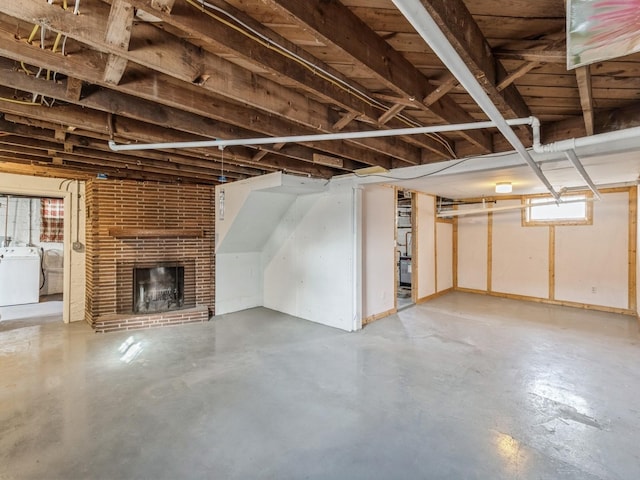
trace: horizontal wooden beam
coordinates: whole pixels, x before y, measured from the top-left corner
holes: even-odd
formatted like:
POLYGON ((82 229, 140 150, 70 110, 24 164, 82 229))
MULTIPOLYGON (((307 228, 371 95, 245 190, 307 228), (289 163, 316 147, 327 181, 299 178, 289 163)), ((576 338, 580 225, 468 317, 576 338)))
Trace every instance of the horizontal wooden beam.
MULTIPOLYGON (((19 7, 8 4, 0 6, 0 11, 25 21, 36 23, 46 23, 47 27, 85 44, 103 53, 119 55, 129 61, 198 87, 214 96, 224 98, 247 105, 271 115, 283 117, 304 127, 328 133, 332 124, 328 107, 286 87, 275 81, 256 76, 249 71, 193 45, 179 40, 167 32, 145 23, 137 24, 131 34, 130 49, 125 52, 105 42, 105 26, 108 22, 109 8, 103 3, 95 0, 83 5, 84 14, 82 18, 64 10, 53 7, 47 3, 36 0, 23 0, 19 7)), ((365 148, 373 148, 383 155, 387 154, 401 159, 406 158, 406 151, 396 152, 385 139, 367 139, 350 142, 365 148)), ((420 151, 416 150, 411 155, 417 159, 420 151)), ((110 85, 101 79, 98 84, 110 85)), ((104 58, 101 63, 106 67, 104 58)), ((129 80, 123 79, 122 84, 129 80)))
MULTIPOLYGON (((262 1, 288 16, 292 22, 316 33, 323 41, 338 47, 374 74, 387 88, 408 99, 423 99, 435 89, 424 75, 399 52, 393 49, 390 44, 369 27, 348 8, 338 1, 310 0, 303 2, 296 0, 264 0, 262 1)), ((445 96, 428 107, 418 101, 416 107, 427 109, 448 123, 462 123, 472 121, 471 116, 449 97, 445 96)), ((492 146, 488 134, 480 131, 468 131, 461 134, 485 152, 491 152, 492 146)))

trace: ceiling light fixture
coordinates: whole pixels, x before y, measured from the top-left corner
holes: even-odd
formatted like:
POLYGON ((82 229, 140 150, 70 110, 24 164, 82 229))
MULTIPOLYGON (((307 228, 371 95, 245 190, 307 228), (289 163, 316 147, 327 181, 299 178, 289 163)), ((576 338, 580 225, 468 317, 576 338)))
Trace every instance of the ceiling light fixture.
POLYGON ((510 182, 499 182, 495 184, 495 192, 498 193, 511 193, 512 191, 512 183, 510 182))

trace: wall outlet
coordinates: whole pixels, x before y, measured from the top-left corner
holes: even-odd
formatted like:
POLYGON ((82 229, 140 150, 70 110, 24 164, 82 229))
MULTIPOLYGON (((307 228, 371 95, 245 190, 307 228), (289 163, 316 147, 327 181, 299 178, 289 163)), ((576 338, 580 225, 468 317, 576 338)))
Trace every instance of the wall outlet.
POLYGON ((597 292, 597 288, 596 286, 592 286, 591 290, 592 292, 592 294, 596 294, 597 292))

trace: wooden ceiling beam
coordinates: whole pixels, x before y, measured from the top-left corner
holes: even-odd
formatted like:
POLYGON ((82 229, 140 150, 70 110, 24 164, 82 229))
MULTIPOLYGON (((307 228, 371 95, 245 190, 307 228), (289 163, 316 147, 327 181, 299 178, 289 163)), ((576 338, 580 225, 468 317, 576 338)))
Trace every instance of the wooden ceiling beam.
POLYGON ((448 93, 459 84, 457 78, 448 72, 444 81, 439 85, 428 95, 423 99, 423 104, 428 107, 435 103, 448 93))
MULTIPOLYGON (((97 142, 88 142, 83 139, 71 139, 78 146, 73 153, 62 151, 57 144, 50 144, 31 138, 15 136, 13 137, 4 137, 0 142, 0 150, 43 156, 54 156, 73 161, 81 161, 85 159, 100 165, 120 165, 124 168, 131 169, 138 167, 143 167, 156 169, 156 173, 162 173, 204 176, 215 178, 220 174, 220 169, 205 165, 190 165, 174 163, 165 159, 128 155, 119 155, 109 151, 105 145, 97 142), (17 147, 17 150, 10 150, 9 147, 17 147)), ((247 175, 225 170, 225 175, 235 179, 246 178, 247 175)))
POLYGON ((575 73, 579 92, 585 127, 587 135, 594 135, 594 103, 592 91, 590 67, 587 65, 575 69, 575 73))
POLYGON ((383 125, 389 122, 393 118, 401 112, 405 107, 405 105, 399 103, 392 106, 384 113, 378 118, 378 123, 383 125))
MULTIPOLYGON (((496 89, 500 79, 507 77, 507 73, 502 65, 492 54, 490 45, 475 20, 462 0, 420 0, 423 6, 438 25, 440 29, 503 116, 509 118, 530 116, 531 113, 526 103, 514 85, 510 85, 501 90, 496 89)), ((531 132, 527 129, 521 129, 520 134, 526 137, 529 143, 532 139, 531 132)))
MULTIPOLYGON (((119 55, 132 62, 181 81, 197 85, 203 90, 250 106, 271 115, 275 115, 316 131, 329 133, 332 124, 328 107, 311 99, 307 96, 287 88, 277 82, 260 77, 230 62, 178 39, 165 32, 145 23, 138 23, 132 32, 129 51, 123 51, 106 42, 104 33, 109 13, 108 5, 96 0, 83 2, 83 18, 38 0, 24 0, 18 5, 4 4, 0 6, 0 11, 15 18, 36 23, 46 22, 48 28, 60 32, 101 52, 119 55)), ((401 158, 413 157, 417 164, 420 153, 414 147, 414 152, 396 151, 389 145, 387 139, 365 139, 349 142, 365 148, 372 148, 379 152, 401 158)), ((101 79, 98 84, 110 85, 101 79)))
MULTIPOLYGON (((76 107, 68 106, 57 106, 53 108, 12 104, 4 109, 12 114, 5 113, 5 117, 9 120, 39 127, 46 127, 50 125, 56 125, 73 126, 74 130, 93 131, 101 134, 106 148, 107 139, 106 130, 107 115, 76 107), (27 123, 23 119, 29 119, 27 123)), ((119 118, 115 123, 115 131, 117 138, 121 141, 131 141, 143 143, 152 143, 168 141, 190 141, 196 139, 192 136, 182 135, 175 131, 163 129, 125 118, 119 118)), ((225 156, 225 163, 234 170, 238 168, 231 165, 245 165, 268 170, 280 170, 325 178, 332 176, 336 171, 309 164, 309 165, 287 158, 272 155, 269 160, 258 163, 247 157, 238 157, 237 153, 227 152, 225 156)), ((207 149, 191 149, 182 151, 186 156, 198 154, 204 158, 216 157, 220 155, 217 150, 207 149)), ((166 154, 180 158, 175 150, 166 154)), ((141 153, 152 155, 151 151, 141 153)), ((313 163, 310 155, 307 161, 313 163)))
MULTIPOLYGON (((341 107, 352 115, 375 122, 385 110, 386 106, 378 106, 362 97, 373 95, 363 87, 311 55, 306 51, 222 0, 209 0, 211 4, 227 12, 237 19, 273 42, 267 46, 262 39, 255 39, 252 33, 246 35, 220 21, 229 19, 218 12, 206 10, 211 16, 185 2, 177 4, 170 14, 158 13, 164 23, 198 38, 199 43, 216 51, 223 50, 240 57, 279 77, 288 78, 301 88, 320 97, 324 101, 341 107), (292 60, 292 55, 275 46, 276 44, 293 53, 297 60, 292 60)), ((429 150, 443 158, 450 158, 450 152, 440 143, 425 137, 418 146, 429 150)), ((140 8, 150 8, 153 0, 131 0, 134 5, 140 8)), ((392 124, 382 128, 391 128, 401 126, 392 124)), ((386 121, 377 126, 386 125, 386 121)))
MULTIPOLYGON (((72 55, 62 56, 43 49, 33 47, 15 38, 12 30, 0 23, 0 55, 19 61, 23 60, 29 63, 52 69, 64 74, 82 78, 86 82, 106 86, 111 89, 155 103, 205 117, 209 119, 225 121, 260 134, 277 136, 318 133, 317 129, 303 129, 276 117, 262 114, 211 96, 196 87, 190 86, 156 72, 152 72, 141 67, 129 68, 125 80, 118 85, 108 85, 102 81, 101 74, 104 67, 104 59, 100 54, 88 50, 74 51, 72 55)), ((314 148, 336 155, 345 157, 364 164, 390 167, 391 161, 384 149, 382 155, 349 144, 337 142, 326 142, 314 148)), ((420 157, 411 153, 404 144, 401 158, 409 160, 420 157)), ((158 122, 171 121, 171 116, 163 116, 157 111, 158 122)), ((304 167, 300 164, 295 171, 299 171, 304 167)), ((93 96, 89 94, 84 101, 93 96)))
POLYGON ((493 53, 495 57, 501 60, 518 60, 530 62, 555 63, 566 64, 566 51, 562 50, 546 50, 542 49, 538 50, 511 50, 503 48, 495 49, 493 53))
MULTIPOLYGON (((133 25, 134 13, 134 9, 132 5, 124 0, 113 0, 106 27, 105 42, 117 49, 124 51, 128 50, 133 25)), ((127 59, 114 53, 110 53, 107 62, 104 74, 104 81, 108 83, 115 84, 119 83, 126 69, 127 63, 127 59)))
MULTIPOLYGON (((301 2, 297 0, 262 0, 266 3, 284 13, 295 23, 313 31, 321 41, 338 47, 376 75, 387 87, 408 100, 422 99, 428 96, 435 88, 421 72, 381 37, 361 20, 348 8, 336 1, 312 0, 301 2)), ((445 121, 451 123, 473 122, 473 118, 452 99, 445 96, 428 107, 418 101, 416 107, 427 109, 445 121)), ((492 150, 490 136, 483 131, 468 131, 460 133, 486 153, 492 150)))
POLYGON ((47 158, 17 153, 0 153, 0 163, 4 172, 22 173, 46 177, 54 177, 88 179, 99 173, 108 175, 109 179, 125 179, 141 181, 156 181, 166 183, 184 183, 219 184, 217 177, 193 176, 179 176, 163 173, 152 172, 147 169, 128 169, 106 164, 99 164, 95 162, 74 161, 68 160, 62 165, 57 165, 47 158))
POLYGON ((514 71, 510 73, 502 80, 496 85, 496 90, 501 91, 532 70, 540 66, 542 64, 539 62, 529 62, 524 64, 514 71))
MULTIPOLYGON (((528 61, 512 72, 499 82, 496 87, 500 91, 506 88, 517 80, 531 71, 545 64, 544 62, 536 61, 528 61)), ((555 32, 544 37, 549 40, 548 44, 542 48, 542 51, 551 51, 565 44, 564 31, 560 32, 555 32), (557 38, 558 34, 562 37, 557 38)))
MULTIPOLYGON (((111 152, 106 145, 107 135, 88 130, 75 129, 73 133, 65 132, 65 140, 61 141, 55 133, 52 140, 49 126, 53 126, 41 120, 36 120, 26 117, 19 117, 12 115, 5 115, 6 119, 0 118, 0 130, 8 135, 18 136, 35 139, 45 145, 49 145, 54 141, 59 144, 63 144, 66 152, 67 146, 92 148, 99 151, 111 152)), ((180 153, 160 151, 135 151, 127 152, 127 156, 154 159, 184 165, 219 170, 221 166, 218 158, 192 154, 185 150, 180 153)), ((260 175, 268 171, 278 170, 263 166, 259 168, 241 167, 233 163, 225 162, 225 168, 243 177, 260 175)))
POLYGON ((36 148, 30 148, 23 145, 12 146, 4 142, 0 142, 0 152, 7 154, 25 155, 37 160, 44 161, 50 159, 54 164, 57 158, 61 159, 61 162, 55 164, 62 165, 69 163, 105 167, 116 168, 120 170, 131 171, 146 172, 165 176, 166 179, 184 178, 188 178, 192 180, 205 180, 213 181, 219 177, 217 173, 201 171, 196 171, 195 170, 172 165, 164 166, 158 166, 152 161, 142 161, 130 162, 125 158, 116 157, 112 158, 92 154, 92 151, 88 152, 69 154, 62 152, 58 152, 54 155, 36 148))
POLYGON ((66 81, 65 100, 73 102, 79 101, 82 95, 82 88, 83 84, 81 80, 73 77, 67 77, 66 81))
POLYGON ((47 166, 37 165, 33 165, 26 161, 22 161, 17 155, 12 157, 6 156, 0 156, 0 160, 1 170, 5 173, 10 173, 34 176, 67 178, 74 179, 85 180, 96 173, 94 170, 91 174, 87 171, 78 168, 73 170, 67 167, 59 167, 52 165, 47 166))

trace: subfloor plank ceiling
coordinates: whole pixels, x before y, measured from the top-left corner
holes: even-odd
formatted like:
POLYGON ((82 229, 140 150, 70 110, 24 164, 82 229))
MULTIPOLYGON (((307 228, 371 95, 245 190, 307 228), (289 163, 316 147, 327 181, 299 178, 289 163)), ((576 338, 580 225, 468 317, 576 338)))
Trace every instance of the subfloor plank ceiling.
MULTIPOLYGON (((83 179, 103 173, 112 178, 216 184, 222 176, 231 181, 277 171, 325 179, 375 165, 390 169, 513 150, 496 129, 436 134, 218 148, 167 149, 115 152, 108 147, 109 139, 124 144, 285 136, 400 128, 473 122, 488 118, 390 0, 38 0, 20 0, 0 3, 0 159, 2 171, 83 179)), ((566 67, 565 2, 561 0, 421 0, 505 119, 536 115, 542 122, 543 142, 595 134, 639 125, 640 55, 636 54, 571 70, 566 67)), ((526 147, 532 145, 531 133, 526 127, 515 130, 526 147)))

